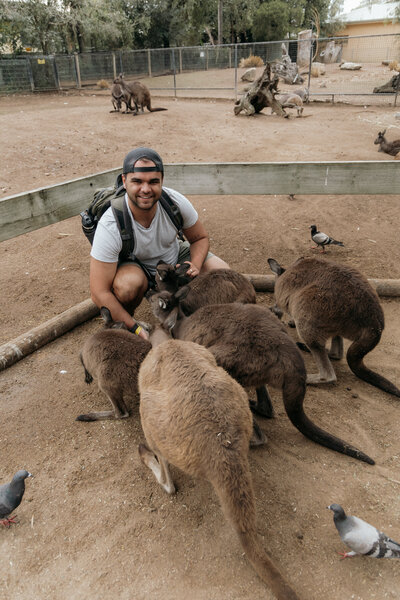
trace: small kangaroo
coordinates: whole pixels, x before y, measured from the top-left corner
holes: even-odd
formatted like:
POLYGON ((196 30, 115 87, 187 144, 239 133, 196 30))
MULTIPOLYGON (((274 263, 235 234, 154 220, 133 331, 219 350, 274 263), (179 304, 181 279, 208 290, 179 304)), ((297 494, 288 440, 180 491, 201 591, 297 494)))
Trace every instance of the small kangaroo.
POLYGON ((319 258, 300 258, 286 270, 273 259, 267 259, 270 267, 277 277, 275 285, 275 298, 278 309, 287 312, 294 319, 298 333, 310 350, 319 372, 307 375, 307 384, 314 384, 336 382, 337 378, 329 358, 340 360, 343 356, 343 337, 352 341, 347 353, 347 361, 350 368, 357 377, 391 394, 400 397, 400 390, 384 377, 368 369, 363 362, 363 357, 379 343, 384 326, 384 315, 377 294, 363 275, 353 268, 319 258), (331 347, 328 353, 324 344, 332 337, 331 347))
POLYGON ((139 105, 143 113, 145 106, 150 112, 163 111, 169 110, 165 108, 152 108, 151 103, 151 98, 150 91, 147 86, 142 83, 138 81, 126 82, 123 78, 122 72, 114 81, 114 82, 119 84, 126 93, 130 94, 131 101, 133 101, 135 105, 136 109, 136 115, 138 112, 139 105))
POLYGON ((356 448, 316 426, 304 413, 303 405, 306 388, 306 370, 302 356, 295 343, 287 332, 285 327, 269 309, 259 305, 234 303, 201 307, 189 317, 185 316, 180 306, 180 302, 190 290, 186 286, 181 288, 174 294, 165 291, 152 295, 149 299, 152 312, 166 330, 169 330, 174 338, 198 343, 209 349, 215 357, 217 364, 223 368, 244 387, 257 387, 267 384, 281 389, 286 412, 293 425, 308 438, 326 447, 374 465, 371 458, 356 448))
POLYGON ((170 340, 154 346, 142 363, 139 374, 140 408, 141 423, 147 443, 139 445, 139 452, 142 462, 151 469, 159 483, 168 494, 175 494, 175 488, 169 469, 169 462, 191 476, 207 479, 212 485, 220 501, 224 513, 235 529, 248 559, 260 577, 271 589, 278 600, 299 600, 298 596, 286 581, 262 547, 257 532, 254 495, 248 460, 248 451, 252 428, 252 419, 245 392, 222 368, 218 367, 212 354, 205 348, 195 343, 170 340))
POLYGON ((400 139, 397 139, 391 142, 388 142, 385 137, 386 129, 383 131, 378 133, 378 135, 374 142, 375 145, 380 145, 379 152, 384 152, 390 155, 395 156, 400 152, 400 139))
POLYGON ((96 412, 79 415, 76 420, 81 421, 94 421, 106 419, 118 419, 130 417, 126 402, 127 399, 137 399, 138 394, 137 383, 138 372, 141 363, 151 348, 151 343, 128 331, 124 323, 112 321, 110 310, 102 306, 101 312, 106 328, 92 335, 85 341, 80 356, 85 373, 85 381, 88 385, 96 378, 99 389, 106 394, 113 406, 113 410, 96 412))
POLYGON ((173 293, 184 285, 189 285, 190 291, 181 304, 183 312, 188 316, 199 308, 208 304, 218 304, 234 302, 249 303, 256 304, 256 293, 253 285, 247 277, 231 269, 218 269, 200 274, 193 279, 186 275, 187 270, 189 267, 188 263, 184 263, 178 267, 161 262, 156 267, 156 286, 158 291, 166 290, 173 293))
POLYGON ((125 92, 122 88, 120 84, 116 82, 118 80, 114 80, 113 84, 111 88, 111 101, 113 105, 114 109, 109 112, 119 112, 122 106, 122 102, 124 102, 126 106, 125 113, 126 113, 131 109, 130 102, 130 95, 125 92))

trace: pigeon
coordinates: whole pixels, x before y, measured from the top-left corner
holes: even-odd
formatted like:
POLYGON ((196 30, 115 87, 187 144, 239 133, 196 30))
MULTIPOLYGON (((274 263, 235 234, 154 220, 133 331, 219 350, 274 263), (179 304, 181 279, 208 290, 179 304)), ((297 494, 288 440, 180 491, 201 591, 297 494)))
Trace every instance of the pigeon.
POLYGON ((10 483, 0 485, 0 523, 4 526, 9 527, 11 523, 16 523, 15 519, 16 515, 9 517, 13 510, 19 506, 25 491, 25 478, 34 476, 26 470, 19 470, 14 476, 10 483))
POLYGON ((370 524, 355 516, 346 516, 345 512, 341 506, 337 504, 332 504, 326 507, 334 512, 334 522, 342 541, 351 549, 351 552, 339 552, 343 559, 347 557, 351 557, 359 554, 376 558, 400 558, 400 544, 396 542, 370 524))
POLYGON ((321 245, 322 249, 320 252, 325 253, 324 246, 332 244, 335 245, 344 246, 343 242, 337 241, 330 237, 326 234, 318 231, 316 225, 310 225, 311 233, 311 238, 317 245, 311 248, 316 248, 321 245))

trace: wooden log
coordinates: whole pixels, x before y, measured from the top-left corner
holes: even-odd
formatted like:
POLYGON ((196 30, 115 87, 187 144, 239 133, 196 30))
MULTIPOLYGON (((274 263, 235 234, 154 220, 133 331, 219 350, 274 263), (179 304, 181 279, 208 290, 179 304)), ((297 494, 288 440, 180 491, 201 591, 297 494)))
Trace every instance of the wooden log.
POLYGON ((44 323, 34 328, 0 347, 0 372, 34 351, 59 337, 76 326, 99 314, 99 308, 93 303, 90 298, 72 307, 44 323))
MULTIPOLYGON (((400 279, 379 279, 369 278, 368 280, 379 296, 386 297, 400 297, 400 279)), ((257 292, 274 292, 275 275, 244 274, 251 282, 257 292)))

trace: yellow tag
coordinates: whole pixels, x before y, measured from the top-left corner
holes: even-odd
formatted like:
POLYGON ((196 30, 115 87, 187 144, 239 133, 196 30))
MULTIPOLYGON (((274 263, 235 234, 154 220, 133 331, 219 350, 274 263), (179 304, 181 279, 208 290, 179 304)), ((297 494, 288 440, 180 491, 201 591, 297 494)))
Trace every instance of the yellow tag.
POLYGON ((142 328, 139 324, 135 332, 136 335, 140 335, 139 334, 142 330, 142 328))
POLYGON ((39 59, 37 60, 38 64, 45 64, 46 60, 45 62, 45 59, 39 59))

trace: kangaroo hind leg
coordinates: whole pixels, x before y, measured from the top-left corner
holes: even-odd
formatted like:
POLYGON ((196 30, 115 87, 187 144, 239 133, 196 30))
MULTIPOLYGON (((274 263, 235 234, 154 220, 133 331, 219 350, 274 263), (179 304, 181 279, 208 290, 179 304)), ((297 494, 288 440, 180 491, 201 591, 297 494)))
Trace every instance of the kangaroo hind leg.
POLYGON ((329 358, 328 353, 324 345, 314 341, 310 343, 308 341, 307 343, 318 369, 318 373, 314 374, 307 374, 307 384, 314 385, 322 383, 333 383, 337 381, 336 375, 329 358))
POLYGON ((344 354, 343 345, 343 338, 340 336, 334 336, 331 341, 331 346, 328 355, 330 359, 336 360, 340 360, 342 359, 344 354))

